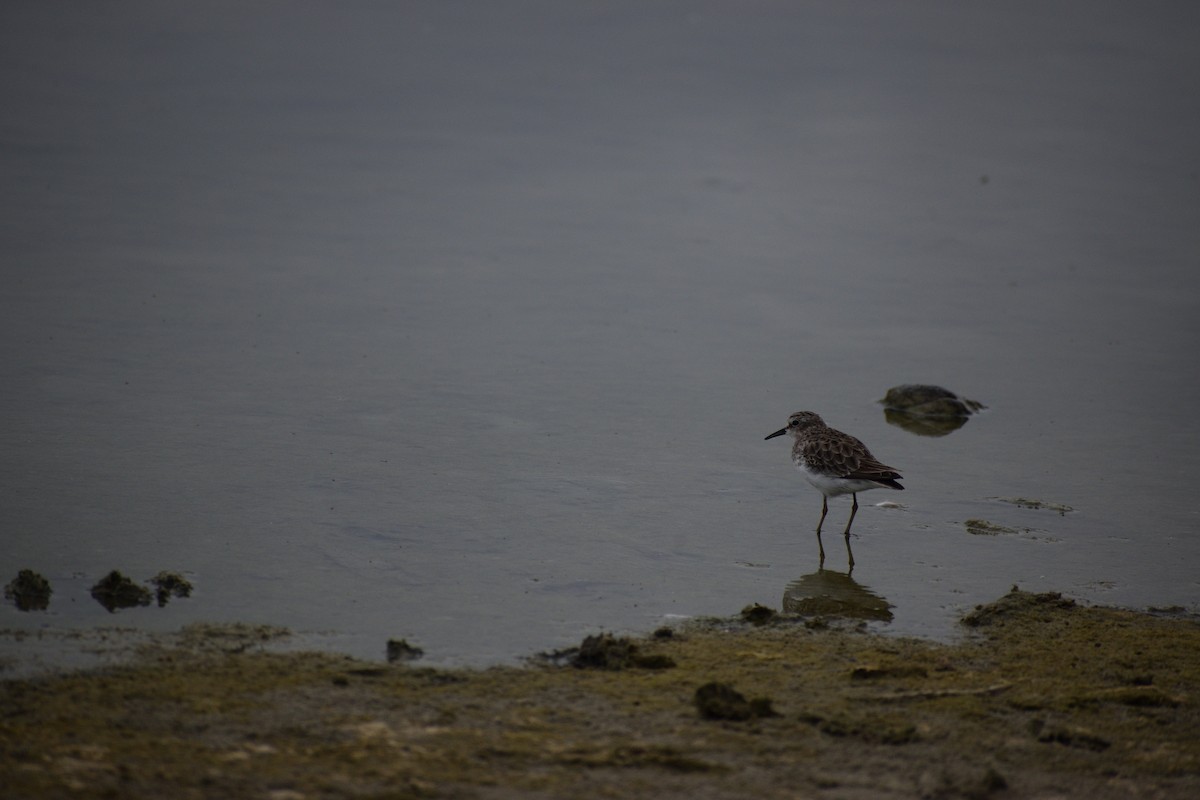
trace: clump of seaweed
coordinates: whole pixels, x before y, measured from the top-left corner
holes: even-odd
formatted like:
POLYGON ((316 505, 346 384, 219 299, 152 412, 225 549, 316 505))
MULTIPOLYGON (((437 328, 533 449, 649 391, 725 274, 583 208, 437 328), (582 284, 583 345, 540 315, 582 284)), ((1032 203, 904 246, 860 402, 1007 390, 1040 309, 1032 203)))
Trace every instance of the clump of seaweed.
POLYGON ((91 595, 95 599, 110 612, 114 612, 119 608, 126 608, 149 605, 151 598, 150 590, 136 584, 117 570, 113 570, 91 588, 91 595))
POLYGON ((656 669, 667 669, 675 666, 674 660, 665 655, 649 655, 641 653, 637 644, 627 637, 615 637, 610 634, 605 633, 586 637, 579 647, 567 652, 571 655, 569 664, 577 668, 611 670, 619 670, 629 668, 656 669))
POLYGON ((1017 529, 991 522, 987 520, 976 518, 968 519, 964 522, 967 532, 973 535, 981 535, 992 536, 1018 534, 1022 532, 1017 529))
POLYGON ((156 588, 156 599, 159 607, 165 606, 171 597, 184 598, 190 597, 193 587, 191 583, 179 573, 170 571, 161 571, 150 581, 156 588))
POLYGON ((1074 510, 1072 507, 1064 504, 1023 497, 996 497, 991 499, 1015 505, 1020 508, 1055 511, 1062 516, 1074 510))
POLYGON ((389 639, 386 644, 386 658, 389 663, 418 660, 424 656, 424 652, 422 648, 410 644, 404 639, 389 639))
POLYGON ((1004 623, 1006 619, 1023 617, 1027 619, 1043 616, 1045 611, 1067 611, 1076 608, 1076 602, 1056 592, 1036 593, 1024 592, 1014 585, 1008 594, 992 603, 976 606, 974 610, 962 617, 962 623, 970 627, 980 627, 1004 623))
POLYGON ((29 569, 21 569, 14 580, 5 586, 5 597, 13 601, 20 611, 43 610, 47 608, 53 591, 49 581, 37 572, 29 569))

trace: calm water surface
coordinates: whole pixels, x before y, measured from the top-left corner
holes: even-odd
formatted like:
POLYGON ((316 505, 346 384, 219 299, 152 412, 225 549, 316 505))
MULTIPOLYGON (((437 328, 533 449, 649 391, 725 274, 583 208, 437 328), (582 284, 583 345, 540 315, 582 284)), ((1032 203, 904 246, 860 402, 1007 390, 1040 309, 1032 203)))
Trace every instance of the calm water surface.
MULTIPOLYGON (((1197 350, 1200 336, 1200 67, 1195 4, 856 5, 695 3, 406 3, 402 4, 6 5, 0 12, 2 50, 0 383, 0 581, 30 567, 51 579, 56 594, 44 613, 0 606, 0 629, 174 628, 201 619, 284 624, 331 648, 380 659, 386 638, 408 638, 434 663, 495 663, 574 643, 596 630, 643 631, 678 617, 726 613, 833 585, 891 605, 888 630, 947 638, 961 611, 1018 585, 1113 605, 1200 607, 1200 514, 1191 476, 1200 471, 1197 350), (813 533, 821 499, 790 466, 786 439, 762 440, 802 408, 855 435, 906 476, 906 491, 865 493, 856 523, 854 583, 818 571, 813 533), (878 400, 890 385, 938 382, 989 407, 948 437, 919 437, 886 423, 878 400), (192 599, 109 614, 87 592, 114 567, 140 581, 164 569, 182 570, 197 586, 192 599), (970 535, 968 518, 1015 529, 1005 536, 970 535), (1067 514, 1000 501, 1016 496, 1070 506, 1067 514)), ((831 502, 826 567, 845 570, 839 533, 850 505, 831 502)), ((27 658, 30 644, 5 636, 0 657, 27 658)))

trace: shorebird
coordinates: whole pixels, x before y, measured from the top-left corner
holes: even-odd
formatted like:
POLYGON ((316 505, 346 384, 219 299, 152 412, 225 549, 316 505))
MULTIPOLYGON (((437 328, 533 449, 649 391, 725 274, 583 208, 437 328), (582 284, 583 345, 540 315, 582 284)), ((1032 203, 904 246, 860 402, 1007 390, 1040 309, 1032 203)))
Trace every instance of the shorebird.
POLYGON ((767 440, 789 433, 793 438, 792 460, 808 482, 823 494, 822 512, 816 529, 822 566, 825 558, 821 537, 821 528, 828 511, 827 498, 852 493, 852 510, 844 532, 851 570, 854 564, 849 540, 851 527, 858 508, 856 493, 878 488, 889 488, 899 490, 905 488, 896 480, 903 478, 895 469, 878 461, 861 441, 850 435, 830 427, 815 412, 801 411, 791 415, 785 427, 765 437, 767 440))

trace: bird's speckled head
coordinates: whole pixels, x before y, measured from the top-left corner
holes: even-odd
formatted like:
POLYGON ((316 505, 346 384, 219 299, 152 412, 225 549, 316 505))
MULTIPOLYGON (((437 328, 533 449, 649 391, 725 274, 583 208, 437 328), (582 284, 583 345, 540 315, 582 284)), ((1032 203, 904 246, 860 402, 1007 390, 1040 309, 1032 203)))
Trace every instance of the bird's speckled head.
POLYGON ((790 415, 787 425, 783 428, 769 435, 764 439, 769 439, 786 434, 790 434, 794 436, 800 436, 811 430, 827 427, 819 415, 810 411, 800 411, 790 415))

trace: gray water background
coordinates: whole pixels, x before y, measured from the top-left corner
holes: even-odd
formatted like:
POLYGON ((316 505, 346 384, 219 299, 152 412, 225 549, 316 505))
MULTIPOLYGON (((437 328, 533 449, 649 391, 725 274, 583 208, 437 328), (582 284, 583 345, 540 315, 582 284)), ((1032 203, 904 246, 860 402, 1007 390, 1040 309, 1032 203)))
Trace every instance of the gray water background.
MULTIPOLYGON (((260 3, 6 3, 0 6, 0 260, 0 580, 29 567, 51 578, 56 594, 44 613, 0 606, 0 628, 20 630, 171 629, 201 619, 284 624, 333 649, 381 659, 386 638, 408 638, 436 664, 502 663, 603 630, 642 631, 685 616, 733 613, 752 601, 778 607, 789 585, 814 580, 820 498, 789 465, 786 439, 762 440, 796 410, 816 410, 904 473, 907 491, 865 493, 855 526, 856 582, 894 605, 890 631, 948 638, 960 612, 1018 585, 1112 605, 1200 607, 1198 356, 1200 311, 1200 8, 1192 3, 919 3, 548 2, 260 3), (985 403, 989 410, 945 438, 922 438, 887 424, 877 400, 892 384, 936 382, 985 403), (191 599, 109 614, 87 592, 113 567, 140 581, 165 568, 183 571, 197 586, 191 599), (995 499, 1018 496, 1071 506, 1065 515, 995 499), (1019 534, 971 536, 965 520, 985 519, 1019 534)), ((845 570, 839 532, 850 501, 831 501, 826 567, 845 570)), ((8 636, 0 654, 20 660, 31 640, 8 636)))

